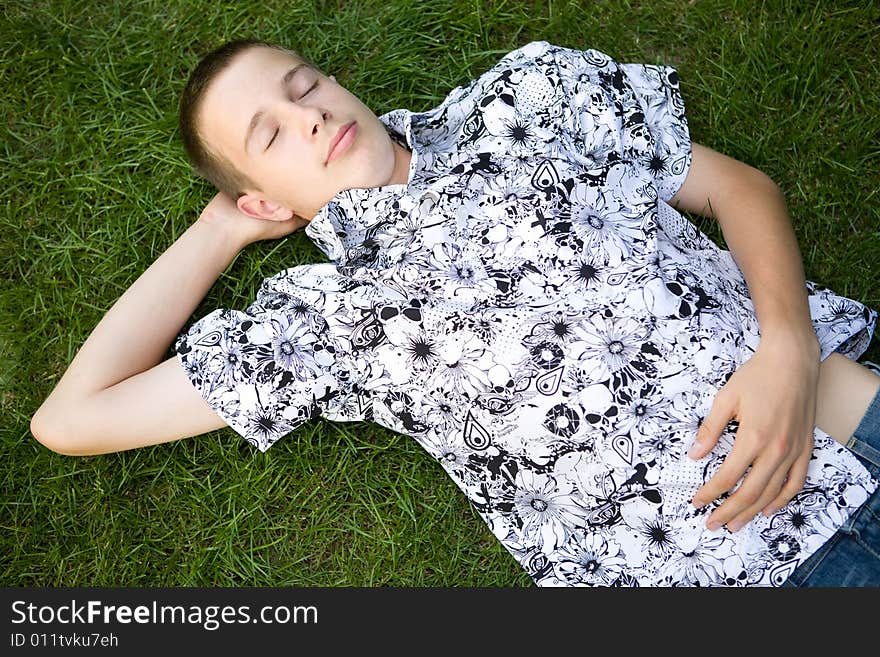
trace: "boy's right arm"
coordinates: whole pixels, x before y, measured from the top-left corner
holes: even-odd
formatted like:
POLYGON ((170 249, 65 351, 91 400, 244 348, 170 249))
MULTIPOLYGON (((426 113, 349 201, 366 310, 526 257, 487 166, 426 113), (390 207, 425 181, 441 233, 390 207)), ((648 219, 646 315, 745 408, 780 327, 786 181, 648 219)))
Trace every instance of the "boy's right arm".
POLYGON ((138 374, 130 377, 104 390, 71 399, 49 398, 32 418, 31 431, 38 441, 58 453, 75 456, 103 454, 152 445, 201 434, 227 426, 193 387, 175 356, 138 374), (61 403, 75 403, 75 407, 64 408, 61 403))
POLYGON ((50 395, 33 416, 30 429, 38 441, 57 452, 72 455, 88 455, 127 450, 196 435, 227 426, 198 394, 174 356, 160 363, 169 346, 216 280, 245 246, 257 240, 276 238, 291 233, 303 224, 298 218, 285 221, 255 219, 242 214, 228 197, 218 194, 189 228, 132 284, 95 327, 50 395))

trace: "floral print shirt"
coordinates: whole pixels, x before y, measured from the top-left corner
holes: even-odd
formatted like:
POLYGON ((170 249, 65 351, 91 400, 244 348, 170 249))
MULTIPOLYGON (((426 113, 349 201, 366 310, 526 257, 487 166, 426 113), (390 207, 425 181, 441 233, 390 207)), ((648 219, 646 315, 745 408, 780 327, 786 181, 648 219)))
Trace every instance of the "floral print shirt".
MULTIPOLYGON (((413 151, 407 183, 339 192, 304 229, 331 261, 289 268, 265 280, 254 302, 244 310, 214 310, 180 335, 175 348, 188 377, 219 416, 261 452, 311 418, 350 421, 370 420, 411 437, 441 464, 504 546, 540 586, 777 586, 840 527, 878 484, 848 450, 818 428, 804 489, 770 518, 759 515, 737 533, 705 528, 706 518, 728 495, 698 510, 689 501, 719 467, 732 447, 738 423, 732 421, 711 453, 696 462, 686 454, 718 391, 757 348, 760 333, 749 291, 734 260, 668 204, 687 176, 692 151, 677 72, 666 66, 618 63, 597 50, 576 51, 539 41, 522 46, 428 112, 396 110, 379 117, 392 137, 413 151)), ((808 281, 806 293, 823 360, 834 350, 855 360, 872 339, 878 312, 808 281)))

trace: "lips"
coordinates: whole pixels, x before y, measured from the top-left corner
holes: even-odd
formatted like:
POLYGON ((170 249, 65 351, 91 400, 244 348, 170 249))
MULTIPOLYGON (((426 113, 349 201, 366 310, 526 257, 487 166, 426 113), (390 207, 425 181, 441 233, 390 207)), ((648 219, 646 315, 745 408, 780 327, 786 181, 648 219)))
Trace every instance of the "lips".
POLYGON ((354 137, 356 129, 356 122, 354 121, 342 126, 331 141, 325 162, 325 165, 329 163, 331 159, 340 154, 343 150, 349 146, 354 137))

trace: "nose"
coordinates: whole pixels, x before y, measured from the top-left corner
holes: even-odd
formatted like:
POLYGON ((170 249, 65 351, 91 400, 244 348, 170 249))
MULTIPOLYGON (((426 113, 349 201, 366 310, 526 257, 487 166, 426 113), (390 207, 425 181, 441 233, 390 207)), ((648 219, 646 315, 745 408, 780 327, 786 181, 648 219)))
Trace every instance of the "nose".
POLYGON ((285 102, 282 111, 283 121, 293 128, 294 134, 298 134, 307 143, 313 143, 319 141, 322 137, 326 127, 326 123, 332 116, 330 112, 319 107, 304 105, 293 102, 285 102))

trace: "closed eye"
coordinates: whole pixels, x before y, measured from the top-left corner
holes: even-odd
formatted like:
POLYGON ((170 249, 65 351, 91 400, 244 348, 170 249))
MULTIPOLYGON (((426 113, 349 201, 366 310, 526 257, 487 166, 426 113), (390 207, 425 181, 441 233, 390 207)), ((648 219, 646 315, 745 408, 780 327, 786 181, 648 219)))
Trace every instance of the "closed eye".
POLYGON ((280 131, 280 128, 277 128, 272 137, 268 143, 265 150, 268 150, 271 146, 280 131))
POLYGON ((316 80, 314 84, 305 92, 302 94, 301 98, 304 97, 313 91, 318 85, 318 81, 316 80))

